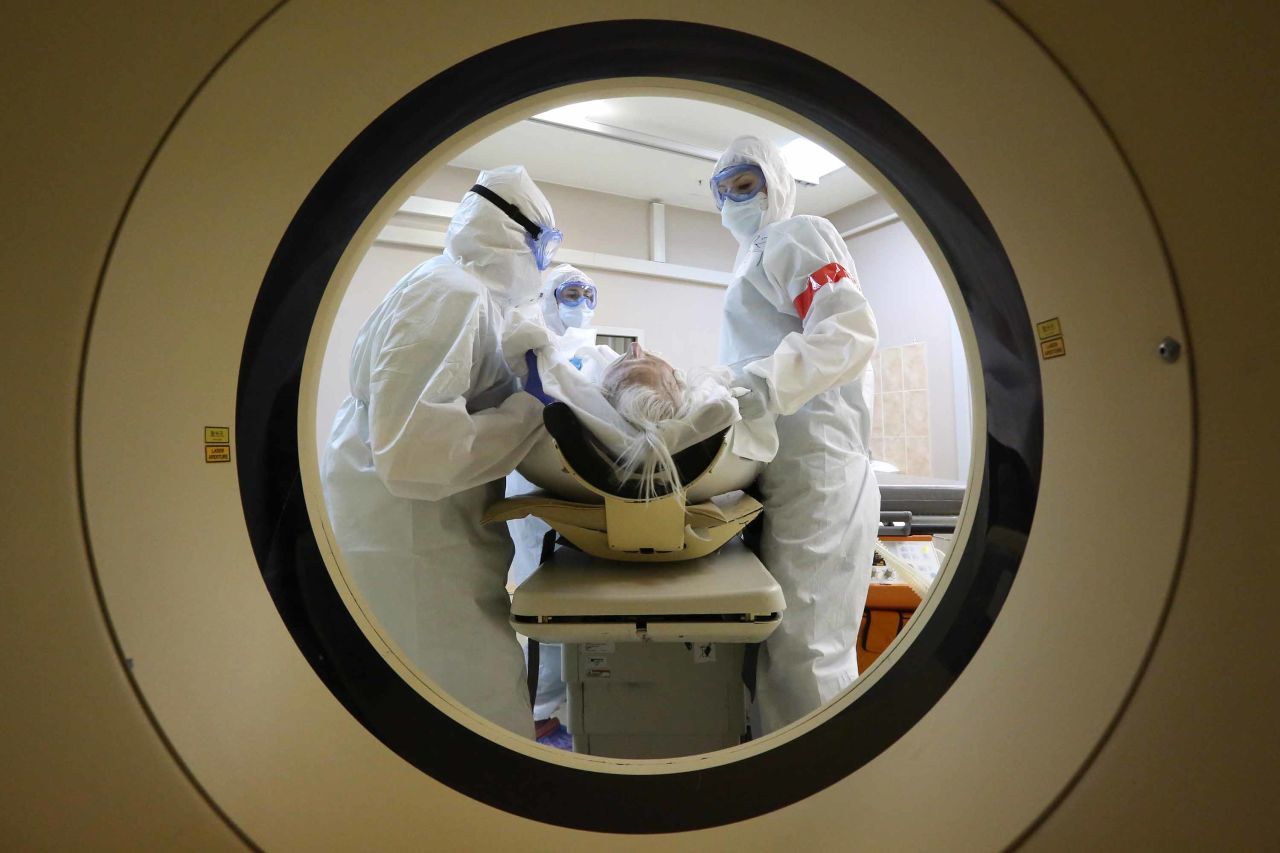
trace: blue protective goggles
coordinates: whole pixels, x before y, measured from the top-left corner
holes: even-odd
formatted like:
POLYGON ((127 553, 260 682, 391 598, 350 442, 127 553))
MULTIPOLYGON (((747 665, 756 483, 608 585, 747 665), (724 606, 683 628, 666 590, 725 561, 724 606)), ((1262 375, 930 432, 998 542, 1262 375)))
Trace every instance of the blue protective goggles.
POLYGON ((524 229, 526 242, 534 256, 535 262, 539 271, 545 271, 550 265, 563 239, 562 232, 555 228, 542 226, 534 222, 522 213, 517 206, 508 202, 488 188, 476 183, 470 189, 496 206, 524 229))
POLYGON ((744 163, 727 167, 711 177, 711 186, 718 208, 722 208, 726 199, 738 202, 750 200, 766 188, 765 176, 760 166, 750 163, 744 163))
POLYGON ((596 287, 592 284, 578 280, 572 280, 563 283, 556 287, 554 294, 557 303, 569 307, 577 307, 585 303, 590 308, 594 310, 597 303, 597 294, 596 287))

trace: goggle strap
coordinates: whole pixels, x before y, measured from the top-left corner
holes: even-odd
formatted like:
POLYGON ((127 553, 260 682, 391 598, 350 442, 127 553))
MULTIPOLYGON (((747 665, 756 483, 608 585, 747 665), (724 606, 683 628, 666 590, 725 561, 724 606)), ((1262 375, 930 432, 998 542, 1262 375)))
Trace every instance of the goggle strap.
POLYGON ((475 183, 470 189, 496 206, 525 229, 534 240, 538 239, 544 227, 535 223, 526 216, 515 206, 488 188, 475 183))

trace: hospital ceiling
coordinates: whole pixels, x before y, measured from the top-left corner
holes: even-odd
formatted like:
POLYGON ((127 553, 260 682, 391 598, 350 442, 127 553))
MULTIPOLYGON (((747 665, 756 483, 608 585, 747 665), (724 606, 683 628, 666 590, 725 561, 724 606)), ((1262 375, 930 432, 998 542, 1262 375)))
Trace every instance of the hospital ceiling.
MULTIPOLYGON (((800 134, 771 121, 727 106, 676 98, 634 97, 596 100, 566 112, 569 121, 584 119, 603 132, 593 133, 555 123, 557 116, 521 121, 495 133, 451 161, 451 165, 477 170, 510 163, 523 163, 536 180, 711 212, 716 210, 705 183, 714 164, 694 151, 719 152, 736 136, 750 134, 771 140, 781 146, 796 139, 800 134), (650 146, 649 142, 690 149, 690 154, 650 146)), ((823 176, 817 186, 800 185, 796 213, 827 216, 874 194, 874 190, 847 166, 823 176)))

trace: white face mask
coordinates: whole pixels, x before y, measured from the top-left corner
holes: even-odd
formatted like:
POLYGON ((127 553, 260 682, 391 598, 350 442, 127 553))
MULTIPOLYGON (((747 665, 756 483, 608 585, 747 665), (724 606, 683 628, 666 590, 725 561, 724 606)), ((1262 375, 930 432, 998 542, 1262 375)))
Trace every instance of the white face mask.
POLYGON ((582 328, 588 326, 595 311, 584 303, 573 307, 562 305, 558 305, 559 316, 566 328, 582 328))
POLYGON ((741 202, 726 199, 721 211, 722 223, 740 243, 747 241, 759 231, 767 208, 767 194, 762 192, 752 198, 741 202))

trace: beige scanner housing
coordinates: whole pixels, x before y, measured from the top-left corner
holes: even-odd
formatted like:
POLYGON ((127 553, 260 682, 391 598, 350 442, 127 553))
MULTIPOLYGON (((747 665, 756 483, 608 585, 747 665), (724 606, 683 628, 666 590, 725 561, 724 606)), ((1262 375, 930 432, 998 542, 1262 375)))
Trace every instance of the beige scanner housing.
MULTIPOLYGON (((1277 366, 1270 344, 1280 323, 1276 221, 1280 4, 941 0, 739 4, 732 28, 825 64, 884 100, 950 162, 993 226, 1023 290, 1030 322, 1060 318, 1067 354, 1041 362, 1045 430, 1040 495, 1017 577, 977 653, 933 707, 863 765, 848 764, 839 721, 908 693, 900 663, 918 640, 939 635, 954 594, 945 575, 907 631, 842 697, 792 728, 718 753, 652 762, 574 754, 537 745, 471 713, 390 651, 328 536, 318 463, 301 466, 307 509, 350 617, 398 675, 431 703, 434 742, 487 739, 473 763, 488 775, 487 789, 454 787, 380 742, 315 672, 273 605, 246 531, 237 394, 247 328, 267 269, 300 204, 357 136, 414 88, 495 48, 558 32, 571 51, 590 22, 725 26, 723 7, 661 0, 560 4, 227 0, 177 18, 170 3, 11 4, 4 31, 5 289, 6 499, 0 559, 13 579, 0 599, 4 848, 46 850, 526 849, 578 853, 780 850, 1267 850, 1280 838, 1277 625, 1280 579, 1258 534, 1275 528, 1277 366), (571 804, 594 830, 510 811, 485 798, 494 790, 539 803, 558 798, 560 781, 585 778, 599 787, 571 804), (691 817, 773 793, 776 808, 736 820, 659 831, 665 811, 691 817), (645 793, 729 768, 737 780, 683 804, 645 793), (203 427, 232 426, 229 465, 204 462, 203 427), (827 758, 770 773, 815 742, 829 745, 827 758), (1165 335, 1183 341, 1182 358, 1170 364, 1156 353, 1165 335), (796 780, 820 776, 822 789, 792 800, 796 780), (629 812, 655 832, 626 832, 618 823, 629 812)), ((319 367, 331 319, 366 249, 405 264, 404 243, 382 241, 394 213, 426 177, 498 129, 557 106, 624 95, 683 95, 758 111, 858 167, 903 219, 853 239, 866 246, 910 230, 952 295, 965 356, 976 365, 979 347, 944 255, 901 191, 817 120, 845 93, 814 91, 804 117, 757 95, 689 78, 621 78, 602 67, 595 79, 507 105, 423 156, 368 217, 328 284, 299 389, 299 426, 316 423, 319 367)), ((980 495, 988 467, 983 372, 975 368, 972 495, 980 495)), ((691 656, 681 643, 630 644, 638 652, 691 656)), ((317 458, 313 429, 299 429, 302 457, 317 458)), ((668 227, 690 220, 669 207, 668 227)))

